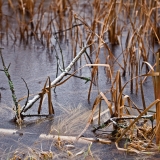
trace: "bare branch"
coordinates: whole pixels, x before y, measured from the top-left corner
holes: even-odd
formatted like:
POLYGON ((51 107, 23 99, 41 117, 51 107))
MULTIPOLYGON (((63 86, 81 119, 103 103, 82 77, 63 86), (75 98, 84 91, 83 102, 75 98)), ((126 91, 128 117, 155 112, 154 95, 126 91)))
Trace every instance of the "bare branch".
MULTIPOLYGON (((88 44, 90 45, 87 45, 81 49, 81 50, 77 55, 70 63, 60 75, 53 81, 52 80, 51 87, 51 88, 55 87, 56 84, 62 80, 65 75, 66 77, 66 73, 68 73, 71 69, 72 67, 77 61, 86 50, 86 49, 92 45, 93 44, 88 44)), ((27 110, 32 107, 35 102, 40 99, 40 94, 37 95, 32 98, 34 99, 29 100, 26 106, 26 108, 27 110)), ((88 39, 86 43, 87 44, 89 40, 89 39, 88 39)), ((47 87, 49 87, 48 85, 47 87)))
POLYGON ((24 106, 21 112, 22 113, 25 109, 28 102, 29 96, 29 90, 28 86, 26 82, 23 78, 21 78, 24 82, 26 86, 28 93, 27 94, 27 98, 24 106))

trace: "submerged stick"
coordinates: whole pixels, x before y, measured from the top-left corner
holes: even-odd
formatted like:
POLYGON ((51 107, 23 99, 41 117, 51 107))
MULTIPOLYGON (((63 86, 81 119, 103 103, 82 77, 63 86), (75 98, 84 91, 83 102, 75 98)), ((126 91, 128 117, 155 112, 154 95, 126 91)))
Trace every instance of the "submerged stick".
MULTIPOLYGON (((72 67, 77 61, 86 50, 88 47, 92 45, 93 44, 88 44, 90 45, 87 45, 83 48, 81 50, 77 55, 71 62, 64 70, 55 80, 51 82, 51 88, 53 88, 56 84, 62 80, 65 75, 66 77, 66 73, 68 73, 71 69, 72 67)), ((29 100, 25 108, 27 108, 23 111, 25 112, 30 108, 31 108, 36 101, 40 99, 40 94, 37 95, 32 98, 34 99, 29 100)), ((87 42, 86 45, 88 42, 87 40, 87 42)), ((48 85, 47 87, 49 87, 48 85)))
POLYGON ((52 135, 41 134, 39 137, 41 139, 49 139, 56 140, 60 139, 62 141, 71 141, 79 143, 89 144, 90 142, 94 142, 106 144, 111 144, 111 141, 109 140, 99 138, 95 138, 81 137, 77 140, 77 137, 71 136, 66 136, 52 135))

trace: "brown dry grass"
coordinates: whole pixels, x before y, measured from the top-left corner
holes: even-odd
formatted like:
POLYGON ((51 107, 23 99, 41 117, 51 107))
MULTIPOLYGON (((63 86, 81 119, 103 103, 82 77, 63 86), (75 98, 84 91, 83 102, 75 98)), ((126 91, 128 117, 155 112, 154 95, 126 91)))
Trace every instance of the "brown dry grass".
MULTIPOLYGON (((78 49, 82 47, 86 39, 90 38, 88 42, 89 44, 94 43, 90 48, 89 55, 93 60, 91 71, 91 81, 88 94, 88 100, 90 100, 91 93, 93 82, 98 85, 98 73, 99 69, 98 65, 102 64, 101 54, 106 61, 107 68, 106 73, 106 79, 109 78, 111 83, 110 94, 111 99, 110 103, 105 93, 101 93, 96 99, 91 116, 87 124, 87 127, 92 122, 93 112, 99 103, 104 99, 108 106, 110 111, 111 117, 122 117, 126 114, 128 117, 130 111, 125 106, 127 100, 127 104, 131 109, 131 101, 128 95, 123 95, 123 91, 129 82, 131 93, 138 92, 140 88, 143 102, 143 107, 144 111, 140 114, 141 116, 146 113, 148 109, 145 104, 145 100, 143 90, 144 79, 142 82, 141 77, 147 76, 152 76, 154 84, 155 100, 152 104, 156 104, 157 108, 156 122, 157 130, 154 130, 157 140, 157 144, 159 144, 160 135, 159 124, 160 119, 159 110, 159 95, 160 93, 158 89, 160 87, 159 80, 159 50, 157 54, 154 47, 158 46, 159 48, 160 40, 159 12, 160 6, 159 1, 147 0, 149 1, 141 0, 130 1, 122 0, 118 1, 116 0, 112 1, 110 0, 106 1, 94 0, 90 2, 83 3, 79 0, 69 0, 65 1, 63 0, 51 1, 49 4, 42 0, 38 2, 31 0, 19 0, 18 3, 8 0, 9 10, 12 10, 14 14, 13 18, 18 28, 18 32, 16 29, 8 20, 7 16, 3 14, 3 4, 1 0, 0 5, 1 22, 6 25, 1 29, 5 34, 4 38, 10 41, 9 37, 13 37, 15 43, 17 43, 18 39, 26 45, 30 37, 34 37, 35 41, 39 43, 50 50, 54 47, 53 38, 56 42, 61 41, 62 37, 66 40, 70 39, 70 47, 73 49, 71 54, 75 57, 78 49), (116 56, 111 47, 118 44, 122 50, 118 57, 116 56), (156 70, 154 73, 154 67, 148 63, 151 56, 155 57, 156 65, 156 70), (121 80, 122 76, 130 76, 130 80, 125 84, 123 86, 121 80), (118 66, 120 70, 114 70, 114 64, 118 66), (147 63, 145 70, 143 68, 143 62, 147 63), (114 106, 114 111, 111 107, 114 106)), ((121 137, 118 141, 121 139, 125 132, 132 128, 135 121, 131 121, 128 130, 121 130, 121 137)), ((140 150, 144 150, 144 148, 140 148, 132 143, 130 146, 140 150)), ((49 108, 51 108, 51 104, 49 104, 49 108)))

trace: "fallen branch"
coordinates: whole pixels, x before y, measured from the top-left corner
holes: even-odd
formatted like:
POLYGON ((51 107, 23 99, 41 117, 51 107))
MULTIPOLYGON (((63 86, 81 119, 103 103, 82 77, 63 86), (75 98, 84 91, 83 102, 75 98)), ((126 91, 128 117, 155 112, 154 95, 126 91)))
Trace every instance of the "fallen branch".
MULTIPOLYGON (((66 77, 66 74, 70 71, 72 67, 77 61, 86 50, 88 47, 92 45, 93 44, 88 44, 90 45, 87 45, 83 48, 81 50, 77 55, 71 62, 63 71, 53 82, 52 80, 51 87, 51 88, 55 87, 56 84, 62 80, 65 75, 66 77)), ((32 98, 34 99, 29 100, 26 106, 25 105, 26 110, 25 108, 24 112, 33 106, 33 105, 36 101, 40 99, 40 94, 36 95, 32 98)), ((88 39, 87 41, 86 45, 88 43, 88 39)), ((22 109, 24 107, 23 105, 22 109)))
MULTIPOLYGON (((44 134, 40 134, 39 138, 42 139, 47 139, 56 140, 60 139, 62 141, 70 141, 79 143, 90 144, 90 142, 96 142, 106 144, 111 144, 111 141, 106 139, 98 138, 81 137, 77 140, 77 137, 73 136, 64 136, 58 135, 44 134)), ((12 136, 29 134, 30 135, 39 135, 36 133, 28 132, 24 132, 20 130, 19 132, 19 130, 11 129, 6 129, 0 128, 0 134, 3 134, 12 136)))
POLYGON ((96 142, 106 144, 111 144, 111 141, 109 140, 99 138, 95 138, 81 137, 77 140, 77 137, 71 136, 66 136, 52 135, 41 134, 39 137, 39 138, 44 139, 51 139, 58 140, 58 139, 66 141, 71 141, 81 143, 85 143, 89 144, 91 142, 96 142))

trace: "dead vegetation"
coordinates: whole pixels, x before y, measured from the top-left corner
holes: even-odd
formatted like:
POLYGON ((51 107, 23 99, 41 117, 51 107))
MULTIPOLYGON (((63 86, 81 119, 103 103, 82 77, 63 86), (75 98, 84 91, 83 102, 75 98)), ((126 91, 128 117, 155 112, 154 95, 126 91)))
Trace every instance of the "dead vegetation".
POLYGON ((160 75, 159 60, 160 28, 159 17, 160 5, 159 1, 147 0, 134 1, 130 0, 111 0, 105 1, 95 0, 83 2, 78 0, 67 0, 51 1, 47 3, 43 0, 38 1, 30 0, 20 0, 16 1, 8 0, 8 2, 0 0, 0 4, 1 32, 3 32, 2 45, 4 40, 7 44, 13 42, 13 44, 22 43, 25 45, 30 45, 33 38, 36 44, 37 43, 56 55, 58 68, 62 73, 57 77, 56 81, 51 82, 48 77, 49 86, 45 85, 41 92, 22 108, 20 114, 32 106, 40 98, 40 105, 38 111, 38 115, 41 110, 41 106, 44 94, 48 94, 48 100, 49 114, 53 114, 54 110, 51 101, 51 88, 54 88, 64 83, 71 77, 75 76, 76 72, 70 73, 70 76, 60 83, 62 77, 68 75, 71 68, 84 53, 87 64, 84 66, 91 68, 91 76, 88 97, 88 101, 90 101, 91 90, 94 84, 98 85, 98 75, 100 67, 105 67, 106 75, 105 79, 110 81, 111 85, 110 90, 104 94, 100 91, 94 103, 92 111, 86 126, 79 137, 86 131, 89 125, 93 122, 95 110, 99 107, 98 120, 98 126, 93 130, 96 132, 102 129, 112 126, 113 132, 108 136, 115 139, 117 148, 124 151, 129 151, 139 153, 146 153, 159 151, 160 139, 160 105, 159 101, 160 97, 160 75), (143 91, 143 84, 150 75, 153 80, 153 84, 155 99, 149 106, 145 106, 145 99, 143 91), (63 51, 59 45, 60 53, 56 50, 55 43, 59 44, 63 38, 68 43, 72 49, 73 60, 67 68, 64 64, 63 51), (141 96, 143 103, 142 107, 138 106, 131 100, 129 96, 124 94, 124 89, 129 83, 131 92, 136 93, 141 92, 141 96), (101 124, 101 101, 105 101, 108 108, 103 114, 109 112, 111 117, 101 124), (7 4, 14 16, 10 16, 3 14, 3 6, 7 4), (121 46, 121 51, 117 57, 111 48, 117 45, 121 46), (121 79, 123 76, 131 77, 124 85, 121 79), (150 109, 156 105, 156 110, 154 114, 149 114, 150 109), (125 138, 124 147, 119 148, 119 142, 125 138), (101 54, 107 63, 102 64, 101 54), (14 25, 9 22, 9 18, 16 22, 14 25), (132 109, 136 110, 137 114, 133 116, 132 109), (154 63, 149 62, 152 56, 154 59, 154 63), (114 66, 118 66, 119 70, 114 70, 114 66), (107 98, 108 94, 111 99, 107 98), (81 50, 79 53, 79 47, 81 50))

